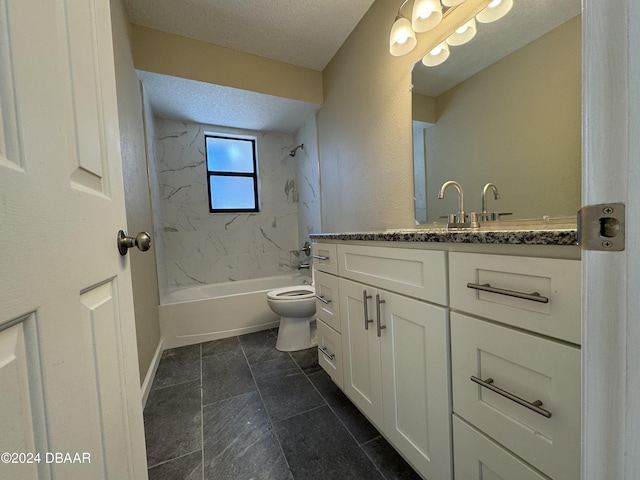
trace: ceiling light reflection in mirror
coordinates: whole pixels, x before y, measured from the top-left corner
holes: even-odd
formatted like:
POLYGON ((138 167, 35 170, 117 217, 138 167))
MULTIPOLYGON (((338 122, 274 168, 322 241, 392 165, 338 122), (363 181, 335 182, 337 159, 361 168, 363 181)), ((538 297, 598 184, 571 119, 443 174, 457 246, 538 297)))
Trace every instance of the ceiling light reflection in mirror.
MULTIPOLYGON (((410 23, 401 11, 409 1, 405 0, 400 6, 390 33, 390 53, 395 56, 401 56, 410 53, 417 44, 416 34, 431 31, 440 25, 445 17, 452 12, 453 8, 463 4, 465 0, 414 0, 410 23), (448 9, 443 16, 443 7, 448 9)), ((504 17, 511 9, 513 5, 513 0, 488 0, 482 3, 482 9, 474 16, 471 10, 471 17, 467 16, 453 20, 445 26, 445 40, 430 50, 423 58, 423 65, 428 66, 436 66, 441 64, 449 58, 450 54, 449 46, 460 46, 470 41, 476 35, 477 29, 476 21, 483 23, 489 23, 504 17)))
POLYGON ((498 210, 513 212, 513 218, 534 218, 545 215, 558 216, 575 214, 575 204, 580 198, 580 0, 515 0, 513 8, 503 20, 486 26, 479 24, 475 39, 460 49, 451 48, 451 58, 438 68, 427 68, 418 60, 412 71, 412 86, 414 101, 414 146, 425 145, 413 152, 423 152, 424 158, 414 157, 414 174, 417 223, 441 222, 440 216, 452 210, 445 200, 436 200, 437 190, 445 180, 459 180, 470 197, 471 210, 479 210, 482 184, 496 181, 503 198, 490 206, 498 210), (431 102, 415 104, 420 98, 431 102))

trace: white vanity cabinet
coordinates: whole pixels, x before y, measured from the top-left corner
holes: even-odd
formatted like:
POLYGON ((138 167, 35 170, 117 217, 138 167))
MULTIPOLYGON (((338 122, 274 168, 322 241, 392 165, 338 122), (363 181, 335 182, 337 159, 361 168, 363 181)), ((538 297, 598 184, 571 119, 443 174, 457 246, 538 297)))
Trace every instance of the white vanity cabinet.
POLYGON ((316 317, 318 348, 318 360, 320 367, 324 369, 339 387, 343 389, 343 369, 340 310, 340 301, 337 271, 337 246, 333 244, 323 244, 317 243, 312 245, 312 252, 314 275, 314 282, 316 297, 316 317))
POLYGON ((316 316, 319 364, 339 387, 343 389, 342 343, 341 339, 340 300, 338 281, 338 277, 316 270, 314 275, 316 298, 316 316))
POLYGON ((485 470, 498 478, 547 478, 569 480, 580 478, 580 295, 579 261, 460 253, 451 253, 449 258, 451 302, 451 348, 454 427, 454 453, 456 478, 464 479, 485 478, 481 472, 485 470))
POLYGON ((451 479, 449 371, 447 349, 448 309, 409 296, 417 296, 446 301, 445 253, 440 252, 346 245, 338 245, 341 331, 345 393, 369 418, 406 459, 426 478, 451 479))

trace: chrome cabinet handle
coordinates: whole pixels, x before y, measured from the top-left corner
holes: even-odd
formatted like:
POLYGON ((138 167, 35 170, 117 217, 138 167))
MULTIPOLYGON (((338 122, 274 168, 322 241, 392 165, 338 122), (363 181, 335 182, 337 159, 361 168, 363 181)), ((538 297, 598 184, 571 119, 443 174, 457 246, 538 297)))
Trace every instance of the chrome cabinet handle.
POLYGON ((381 325, 381 319, 380 306, 382 303, 386 303, 386 301, 380 299, 380 295, 376 293, 376 302, 377 324, 377 336, 381 338, 381 331, 386 328, 386 325, 381 325))
POLYGON ((325 347, 323 347, 319 346, 318 348, 320 352, 324 354, 329 360, 333 360, 335 359, 335 355, 328 352, 325 347))
POLYGON ((489 283, 485 284, 467 283, 467 288, 508 296, 532 301, 542 303, 549 303, 549 298, 542 296, 538 292, 534 292, 529 294, 520 292, 493 287, 489 283))
POLYGON ((494 380, 490 378, 483 380, 472 375, 469 379, 481 386, 490 390, 543 416, 551 419, 552 413, 547 410, 540 408, 543 404, 543 402, 539 400, 535 400, 534 402, 530 402, 517 396, 494 385, 493 384, 494 380))
POLYGON ((322 303, 327 304, 331 303, 331 301, 330 299, 328 300, 323 297, 324 296, 319 295, 315 295, 315 298, 321 301, 322 303))
POLYGON ((367 300, 372 298, 372 296, 371 295, 367 295, 367 291, 363 289, 363 296, 364 314, 365 330, 368 330, 368 324, 373 322, 373 320, 372 319, 368 319, 368 309, 367 300))
POLYGON ((313 257, 312 258, 320 260, 329 260, 329 257, 327 256, 317 255, 313 255, 313 257))

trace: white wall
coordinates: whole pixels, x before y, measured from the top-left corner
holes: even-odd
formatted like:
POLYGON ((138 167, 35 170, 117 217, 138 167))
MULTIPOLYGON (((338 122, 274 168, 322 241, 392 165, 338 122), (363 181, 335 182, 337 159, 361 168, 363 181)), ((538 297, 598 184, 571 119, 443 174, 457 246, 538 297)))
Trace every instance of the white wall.
POLYGON ((328 232, 414 227, 412 131, 410 67, 417 60, 412 56, 394 57, 389 54, 389 32, 400 3, 395 0, 377 0, 323 72, 324 106, 318 113, 318 127, 322 206, 322 229, 328 232))
POLYGON ((298 225, 297 221, 298 197, 296 186, 296 159, 288 154, 294 143, 291 135, 266 132, 258 132, 156 118, 157 163, 165 259, 169 287, 197 284, 204 284, 271 276, 297 271, 298 257, 298 225), (261 207, 260 213, 209 214, 205 164, 204 137, 205 131, 257 136, 261 207))

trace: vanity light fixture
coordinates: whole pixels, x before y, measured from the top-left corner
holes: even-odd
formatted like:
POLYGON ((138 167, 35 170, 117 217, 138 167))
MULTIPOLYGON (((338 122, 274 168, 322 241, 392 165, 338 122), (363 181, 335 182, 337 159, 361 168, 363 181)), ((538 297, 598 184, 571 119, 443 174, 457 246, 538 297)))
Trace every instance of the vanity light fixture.
POLYGON ((479 13, 476 16, 477 21, 483 23, 490 23, 495 21, 503 17, 510 11, 513 6, 513 0, 494 0, 488 4, 488 6, 479 13))
POLYGON ((448 47, 447 42, 443 42, 423 57, 422 62, 425 66, 431 67, 439 65, 445 61, 449 56, 450 52, 448 47))
POLYGON ((454 46, 462 45, 474 38, 477 32, 476 20, 482 23, 488 23, 498 20, 508 13, 513 6, 513 0, 493 0, 485 2, 470 2, 471 8, 476 8, 473 12, 475 18, 464 15, 465 10, 460 11, 460 15, 455 15, 453 9, 467 0, 414 0, 411 23, 401 12, 402 8, 407 4, 409 0, 404 0, 400 6, 390 33, 390 42, 389 46, 391 55, 396 56, 406 55, 414 49, 417 44, 416 34, 429 31, 440 25, 443 18, 443 5, 451 10, 446 12, 454 15, 448 23, 442 25, 436 36, 450 32, 449 36, 422 59, 422 63, 427 66, 436 66, 444 62, 449 56, 449 45, 454 46), (457 22, 465 22, 463 25, 457 22))

